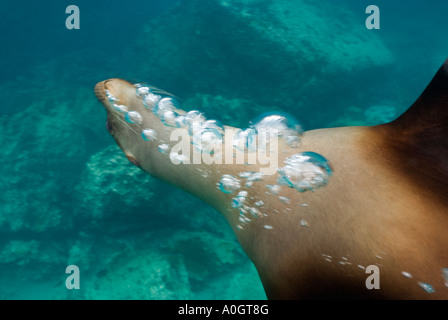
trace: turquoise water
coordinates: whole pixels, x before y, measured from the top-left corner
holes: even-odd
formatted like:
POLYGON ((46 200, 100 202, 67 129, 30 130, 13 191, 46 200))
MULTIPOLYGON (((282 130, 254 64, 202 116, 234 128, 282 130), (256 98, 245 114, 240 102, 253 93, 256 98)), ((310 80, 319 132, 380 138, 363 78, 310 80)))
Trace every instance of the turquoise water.
POLYGON ((307 129, 347 125, 373 125, 391 120, 403 112, 418 96, 448 55, 447 23, 448 4, 419 1, 374 1, 381 11, 380 30, 367 30, 365 26, 367 1, 245 0, 214 0, 42 1, 23 4, 10 0, 1 0, 0 5, 1 18, 0 85, 0 140, 2 149, 0 191, 0 299, 264 299, 265 295, 255 269, 239 246, 230 228, 220 214, 191 196, 144 174, 130 164, 105 129, 105 111, 92 94, 96 82, 113 77, 148 83, 174 93, 190 105, 227 124, 244 127, 249 120, 264 112, 279 111, 292 113, 307 129), (65 285, 67 265, 77 265, 81 273, 79 290, 68 290, 65 285), (66 29, 66 7, 73 4, 80 8, 80 30, 66 29))

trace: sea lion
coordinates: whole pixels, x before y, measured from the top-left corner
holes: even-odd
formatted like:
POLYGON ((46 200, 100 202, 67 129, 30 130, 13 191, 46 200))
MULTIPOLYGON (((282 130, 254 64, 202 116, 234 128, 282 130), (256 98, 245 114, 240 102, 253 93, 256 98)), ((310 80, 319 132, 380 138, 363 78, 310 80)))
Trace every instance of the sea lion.
POLYGON ((416 299, 448 299, 447 269, 448 265, 448 59, 415 103, 403 114, 392 122, 372 127, 344 127, 306 131, 301 137, 300 145, 292 146, 283 139, 278 140, 278 166, 282 167, 292 156, 306 152, 314 152, 327 160, 331 173, 327 182, 314 190, 303 190, 279 183, 279 173, 267 174, 252 180, 245 173, 260 172, 260 163, 244 164, 174 164, 168 151, 176 144, 170 140, 170 134, 177 128, 175 123, 184 112, 176 108, 171 119, 161 119, 161 99, 173 96, 154 87, 135 85, 120 79, 112 79, 97 83, 95 93, 107 111, 107 128, 131 162, 151 175, 185 190, 206 202, 223 214, 233 229, 241 245, 256 267, 269 299, 333 298, 416 299), (372 265, 378 267, 374 287, 368 285, 372 265), (230 179, 230 191, 222 187, 224 176, 230 179), (243 207, 237 202, 239 194, 245 202, 243 207))

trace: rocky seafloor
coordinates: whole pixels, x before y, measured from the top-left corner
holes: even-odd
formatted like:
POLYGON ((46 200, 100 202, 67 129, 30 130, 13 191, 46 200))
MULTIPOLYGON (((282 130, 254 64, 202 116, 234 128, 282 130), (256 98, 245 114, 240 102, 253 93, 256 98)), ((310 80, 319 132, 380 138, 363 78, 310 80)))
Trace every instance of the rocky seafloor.
POLYGON ((347 125, 372 125, 391 120, 402 111, 400 94, 393 90, 381 93, 381 87, 398 88, 395 82, 378 84, 376 80, 388 72, 395 58, 393 53, 381 39, 357 25, 350 9, 327 2, 272 0, 189 0, 180 2, 157 19, 151 19, 141 31, 136 42, 128 44, 120 57, 93 51, 76 52, 69 56, 61 56, 34 68, 27 74, 3 83, 0 88, 4 110, 0 117, 0 138, 2 149, 0 172, 0 299, 264 299, 265 295, 255 269, 242 250, 224 219, 215 211, 196 199, 143 173, 130 164, 104 129, 105 114, 92 92, 95 82, 114 76, 145 81, 174 93, 183 99, 187 109, 198 109, 226 124, 242 126, 261 112, 275 110, 291 112, 304 123, 305 129, 347 125), (72 264, 77 265, 81 273, 81 290, 66 290, 65 285, 65 267, 72 264))

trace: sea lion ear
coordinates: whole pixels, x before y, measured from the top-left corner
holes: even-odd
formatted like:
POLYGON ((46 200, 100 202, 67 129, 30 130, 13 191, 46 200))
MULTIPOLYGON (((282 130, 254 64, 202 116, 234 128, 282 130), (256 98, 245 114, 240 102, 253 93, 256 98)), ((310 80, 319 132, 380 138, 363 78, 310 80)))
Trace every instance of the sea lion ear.
POLYGON ((419 134, 417 133, 431 134, 434 139, 443 139, 447 148, 448 146, 448 61, 447 59, 427 87, 414 104, 403 114, 397 119, 391 123, 406 134, 419 134))

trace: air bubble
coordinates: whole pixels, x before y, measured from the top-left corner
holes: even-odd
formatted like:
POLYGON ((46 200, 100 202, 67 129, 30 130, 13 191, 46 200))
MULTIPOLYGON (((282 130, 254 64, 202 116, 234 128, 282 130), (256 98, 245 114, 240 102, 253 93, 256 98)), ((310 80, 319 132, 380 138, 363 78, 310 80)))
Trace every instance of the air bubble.
POLYGON ((281 202, 285 204, 290 204, 290 199, 286 197, 282 196, 280 196, 278 197, 281 202))
POLYGON ((262 215, 258 209, 254 207, 250 207, 249 209, 249 213, 254 217, 256 218, 260 218, 262 215))
POLYGON ((244 198, 236 197, 232 199, 232 208, 237 209, 241 208, 243 206, 245 198, 244 200, 244 198))
POLYGON ((143 119, 139 112, 135 111, 129 111, 126 115, 125 120, 126 118, 126 121, 132 124, 141 124, 143 120, 143 119))
POLYGON ((431 285, 427 283, 422 282, 418 282, 419 286, 428 293, 430 293, 430 294, 435 292, 435 290, 432 285, 431 285))
POLYGON ((170 152, 169 156, 172 163, 176 165, 183 163, 189 163, 189 160, 185 155, 177 153, 178 152, 170 152))
POLYGON ((223 139, 222 135, 217 131, 213 129, 202 129, 194 135, 192 140, 192 144, 196 147, 197 150, 201 152, 210 154, 215 152, 221 150, 223 139))
POLYGON ((252 172, 240 172, 238 175, 239 177, 247 179, 248 178, 254 173, 252 172))
POLYGON ((247 223, 243 216, 239 216, 238 220, 242 223, 245 224, 247 223))
POLYGON ((267 230, 271 230, 274 228, 270 225, 264 225, 264 228, 267 230))
POLYGON ((161 99, 162 98, 161 96, 150 93, 143 97, 143 105, 147 108, 153 111, 156 106, 161 99))
POLYGON ((196 169, 200 174, 202 177, 207 178, 210 172, 211 171, 205 170, 207 169, 196 168, 196 169))
POLYGON ((232 199, 232 203, 231 205, 232 207, 237 209, 242 207, 246 199, 248 193, 246 192, 248 191, 240 191, 237 196, 232 199))
POLYGON ((108 100, 111 104, 115 104, 116 101, 118 101, 118 98, 113 95, 112 95, 110 91, 106 89, 105 92, 106 96, 108 100))
POLYGON ((260 200, 256 202, 255 201, 255 205, 258 207, 265 205, 263 204, 265 203, 261 200, 260 200))
POLYGON ((178 116, 177 112, 173 111, 165 111, 162 115, 160 119, 161 119, 162 123, 168 126, 172 127, 176 127, 176 120, 178 116))
MULTIPOLYGON (((181 127, 186 127, 191 128, 189 127, 195 126, 194 123, 201 123, 205 121, 206 119, 202 112, 195 110, 193 110, 188 112, 183 116, 182 123, 180 123, 178 124, 183 126, 181 127)), ((189 133, 191 134, 192 130, 189 129, 189 133)))
POLYGON ((404 277, 409 278, 413 278, 412 274, 408 273, 410 272, 402 271, 401 273, 404 277))
POLYGON ((303 219, 301 220, 300 221, 300 225, 304 227, 309 227, 309 223, 304 219, 303 219))
POLYGON ((136 93, 138 97, 143 98, 147 95, 151 93, 151 91, 150 87, 144 85, 138 84, 137 84, 135 85, 136 89, 136 93))
POLYGON ((248 192, 243 190, 244 191, 240 191, 237 196, 246 198, 248 196, 248 192))
POLYGON ((442 274, 445 280, 445 286, 448 287, 448 268, 443 268, 442 270, 442 274))
POLYGON ((291 188, 294 188, 301 192, 309 190, 313 191, 318 188, 325 186, 327 184, 329 176, 331 176, 332 172, 327 160, 322 155, 312 152, 305 152, 296 154, 286 159, 284 167, 278 169, 278 173, 280 174, 278 181, 280 185, 285 185, 291 188))
MULTIPOLYGON (((261 115, 255 119, 251 121, 251 128, 255 129, 258 135, 263 131, 268 132, 268 134, 266 138, 271 137, 276 134, 280 137, 285 139, 285 140, 290 146, 295 148, 299 146, 301 136, 303 135, 303 128, 295 117, 287 113, 266 113, 261 115)), ((268 141, 264 142, 267 143, 268 141)))
POLYGON ((161 99, 153 109, 153 111, 156 115, 161 116, 167 111, 174 111, 178 108, 179 102, 173 98, 167 97, 161 99))
POLYGON ((167 154, 169 151, 170 150, 170 146, 167 144, 162 144, 158 146, 158 150, 160 153, 167 154))
POLYGON ((258 181, 262 181, 263 179, 264 174, 260 172, 251 172, 247 177, 247 181, 245 185, 247 187, 248 187, 252 186, 254 182, 258 181))
POLYGON ((175 121, 176 125, 176 127, 181 128, 185 126, 185 115, 179 115, 176 119, 175 121))
POLYGON ((189 128, 189 132, 190 136, 194 136, 197 132, 204 130, 214 131, 220 135, 220 136, 224 135, 224 128, 222 124, 219 121, 215 120, 208 120, 206 121, 194 121, 190 123, 189 128))
MULTIPOLYGON (((222 145, 223 141, 224 128, 218 121, 214 120, 210 120, 202 122, 196 120, 202 118, 201 114, 195 113, 191 113, 195 115, 192 119, 197 119, 190 123, 189 132, 193 138, 192 143, 199 151, 207 153, 211 153, 215 151, 221 150, 222 145)), ((189 123, 189 120, 185 121, 189 123)))
POLYGON ((241 187, 238 179, 231 175, 225 175, 222 176, 220 181, 218 185, 220 190, 225 193, 229 193, 227 194, 233 193, 238 189, 241 187))
POLYGON ((149 129, 144 129, 141 134, 143 139, 146 141, 153 141, 157 139, 157 132, 155 130, 149 129))
POLYGON ((251 152, 256 150, 256 145, 257 135, 255 130, 251 128, 243 130, 241 130, 241 129, 236 132, 233 138, 232 143, 233 147, 238 150, 243 152, 247 151, 251 152))
POLYGON ((113 104, 114 109, 124 114, 128 113, 129 111, 128 107, 124 105, 121 105, 113 104))
POLYGON ((278 194, 280 191, 281 187, 278 185, 266 185, 266 187, 271 191, 269 192, 275 195, 279 195, 278 194))

